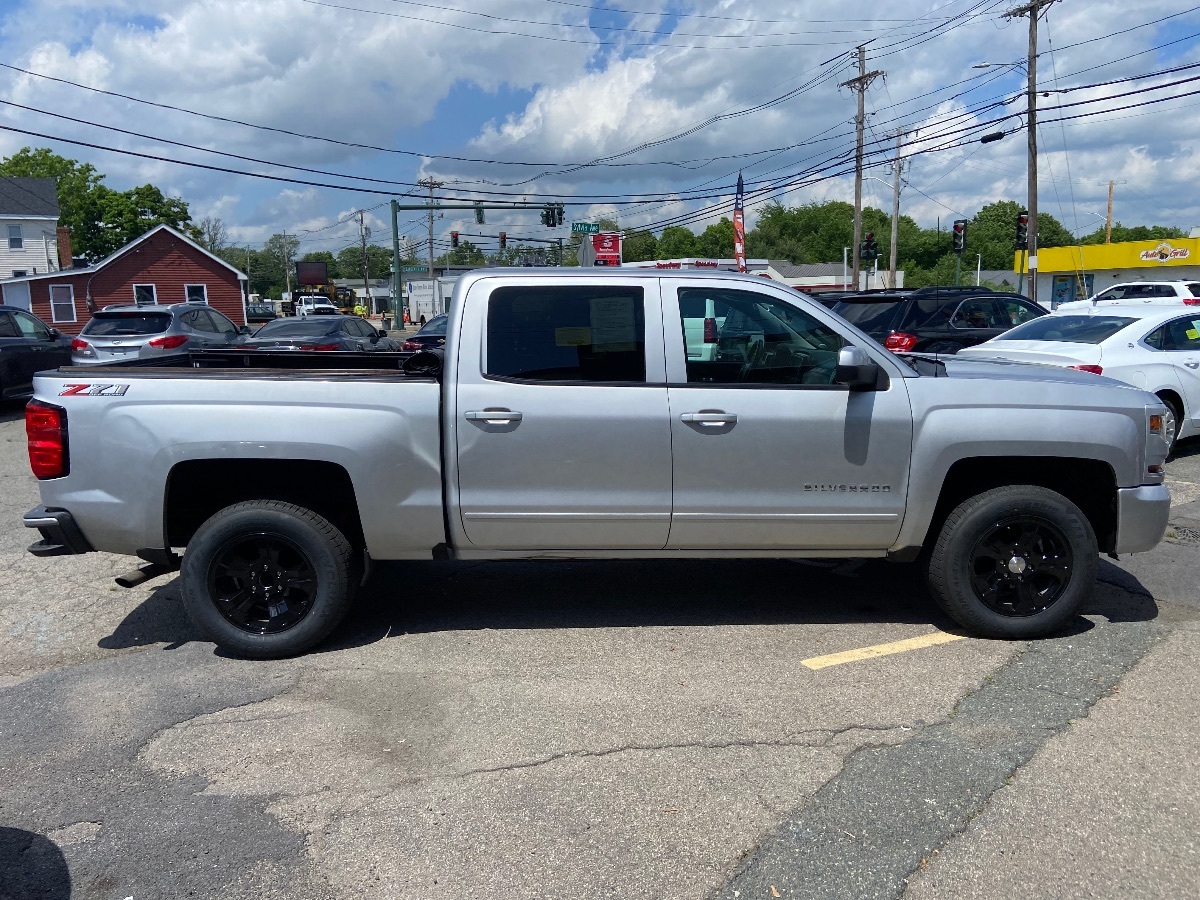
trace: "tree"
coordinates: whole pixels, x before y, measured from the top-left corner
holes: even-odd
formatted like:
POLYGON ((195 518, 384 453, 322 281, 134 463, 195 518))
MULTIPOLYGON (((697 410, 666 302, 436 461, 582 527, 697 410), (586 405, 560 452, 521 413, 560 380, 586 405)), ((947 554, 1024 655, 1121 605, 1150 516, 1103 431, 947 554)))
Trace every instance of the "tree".
MULTIPOLYGON (((1139 226, 1127 227, 1118 222, 1113 222, 1111 237, 1111 242, 1162 240, 1179 239, 1187 236, 1181 229, 1168 226, 1139 226)), ((1081 238, 1079 244, 1096 244, 1105 243, 1105 226, 1100 226, 1097 230, 1081 238)), ((1039 229, 1041 220, 1039 215, 1039 229)), ((1042 243, 1039 236, 1039 244, 1042 243)))
MULTIPOLYGON (((361 279, 363 275, 363 252, 361 244, 355 244, 341 250, 337 256, 337 277, 348 279, 361 279)), ((392 255, 391 250, 375 244, 368 244, 366 248, 369 277, 373 279, 385 279, 389 277, 392 263, 392 255)))
POLYGON ((624 233, 622 248, 623 260, 627 262, 638 262, 654 260, 658 258, 658 241, 652 232, 646 230, 632 229, 624 233))
MULTIPOLYGON (((291 291, 295 258, 299 245, 299 239, 293 235, 275 233, 267 240, 262 253, 257 260, 262 279, 275 287, 282 285, 285 290, 291 291)), ((255 267, 253 260, 251 267, 255 267)), ((251 272, 252 279, 255 273, 251 272)))
POLYGON ((199 243, 210 252, 215 253, 224 248, 228 242, 227 229, 225 223, 219 218, 205 216, 196 226, 200 234, 199 243))
POLYGON ((487 261, 486 257, 482 250, 471 242, 466 240, 461 240, 458 247, 454 248, 436 260, 436 265, 484 265, 487 261))
POLYGON ((726 217, 722 217, 719 222, 709 225, 703 233, 696 239, 697 256, 712 258, 731 258, 734 254, 734 230, 732 221, 726 217))
POLYGON ((104 177, 90 164, 62 157, 45 148, 34 150, 27 147, 0 162, 0 176, 17 177, 47 177, 56 179, 60 211, 60 224, 71 228, 73 251, 92 262, 108 255, 159 224, 167 224, 198 240, 202 238, 200 230, 191 224, 187 203, 180 198, 165 196, 159 188, 148 184, 122 192, 115 191, 102 184, 104 177))
POLYGON ((669 226, 663 230, 658 242, 658 253, 661 258, 674 259, 693 257, 697 256, 697 239, 695 234, 687 228, 682 226, 669 226))

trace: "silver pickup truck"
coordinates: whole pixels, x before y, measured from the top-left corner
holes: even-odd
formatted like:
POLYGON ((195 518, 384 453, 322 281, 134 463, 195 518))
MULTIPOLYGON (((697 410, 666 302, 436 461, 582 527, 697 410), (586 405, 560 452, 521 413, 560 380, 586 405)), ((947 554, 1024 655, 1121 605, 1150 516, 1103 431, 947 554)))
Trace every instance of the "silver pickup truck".
POLYGON ((1005 363, 895 356, 828 310, 779 284, 736 274, 623 270, 504 270, 465 274, 455 288, 445 350, 420 353, 399 366, 395 354, 271 354, 249 350, 198 351, 172 364, 67 368, 38 375, 27 415, 30 457, 44 503, 23 519, 42 536, 29 550, 42 556, 98 550, 138 556, 148 564, 119 582, 127 584, 180 569, 185 606, 198 627, 225 649, 251 658, 296 654, 324 639, 343 617, 372 561, 435 559, 762 557, 879 557, 925 563, 932 594, 949 615, 975 634, 1013 638, 1041 636, 1075 616, 1094 585, 1099 555, 1146 551, 1162 540, 1168 517, 1162 404, 1153 394, 1086 372, 1005 363))

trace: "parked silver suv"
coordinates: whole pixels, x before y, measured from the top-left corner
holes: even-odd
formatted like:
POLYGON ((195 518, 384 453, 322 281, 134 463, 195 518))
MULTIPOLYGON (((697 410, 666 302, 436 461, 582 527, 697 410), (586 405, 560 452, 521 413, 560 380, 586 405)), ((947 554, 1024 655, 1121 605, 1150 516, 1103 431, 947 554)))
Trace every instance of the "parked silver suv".
POLYGON ((77 365, 104 364, 137 357, 152 357, 180 353, 191 349, 222 348, 241 341, 251 330, 245 326, 239 326, 218 311, 201 302, 187 302, 168 305, 110 306, 96 312, 72 344, 72 362, 77 365))

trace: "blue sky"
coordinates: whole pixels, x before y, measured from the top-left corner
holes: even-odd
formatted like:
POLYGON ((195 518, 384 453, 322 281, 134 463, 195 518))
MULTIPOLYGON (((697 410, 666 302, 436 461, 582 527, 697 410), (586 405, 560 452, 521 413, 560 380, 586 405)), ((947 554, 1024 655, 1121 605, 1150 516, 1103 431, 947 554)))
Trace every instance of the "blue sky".
MULTIPOLYGON (((149 181, 189 201, 194 218, 219 217, 234 243, 257 245, 277 231, 300 234, 303 250, 338 250, 358 239, 353 212, 365 208, 376 241, 388 240, 388 197, 410 195, 423 176, 445 182, 439 197, 568 202, 567 222, 613 216, 625 227, 660 227, 678 222, 698 230, 731 211, 737 171, 746 173, 750 224, 764 204, 852 198, 852 181, 845 173, 853 144, 854 94, 839 84, 855 75, 854 46, 867 42, 869 68, 885 71, 866 94, 870 161, 885 163, 897 129, 907 132, 902 211, 924 225, 971 214, 988 202, 1025 196, 1024 70, 1018 65, 976 69, 979 63, 1018 63, 1025 55, 1028 22, 1002 16, 1015 3, 996 0, 697 1, 692 2, 553 0, 173 0, 0 0, 0 62, 0 126, 96 145, 92 148, 0 129, 0 156, 31 143, 94 164, 118 190, 149 181), (313 182, 368 188, 364 193, 179 166, 180 161, 313 182), (977 137, 997 129, 1009 134, 985 146, 977 137)), ((1109 180, 1114 181, 1115 216, 1125 224, 1200 225, 1199 163, 1191 122, 1200 103, 1200 54, 1200 6, 1167 1, 1059 0, 1040 21, 1039 87, 1040 207, 1080 233, 1093 229, 1105 212, 1109 180)), ((494 213, 482 229, 470 217, 444 213, 434 228, 439 242, 452 230, 554 238, 534 211, 494 213)), ((891 165, 869 169, 865 202, 890 209, 891 165)), ((401 231, 423 239, 423 219, 408 213, 401 231)))

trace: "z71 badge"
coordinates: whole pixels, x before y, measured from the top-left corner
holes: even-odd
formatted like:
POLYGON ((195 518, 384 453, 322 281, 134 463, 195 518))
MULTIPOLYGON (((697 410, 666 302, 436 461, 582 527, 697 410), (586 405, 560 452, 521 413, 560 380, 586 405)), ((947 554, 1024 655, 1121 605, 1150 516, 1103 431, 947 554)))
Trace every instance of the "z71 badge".
POLYGON ((80 395, 85 396, 94 396, 115 397, 124 396, 129 388, 128 384, 119 385, 113 384, 67 384, 58 396, 80 395))

